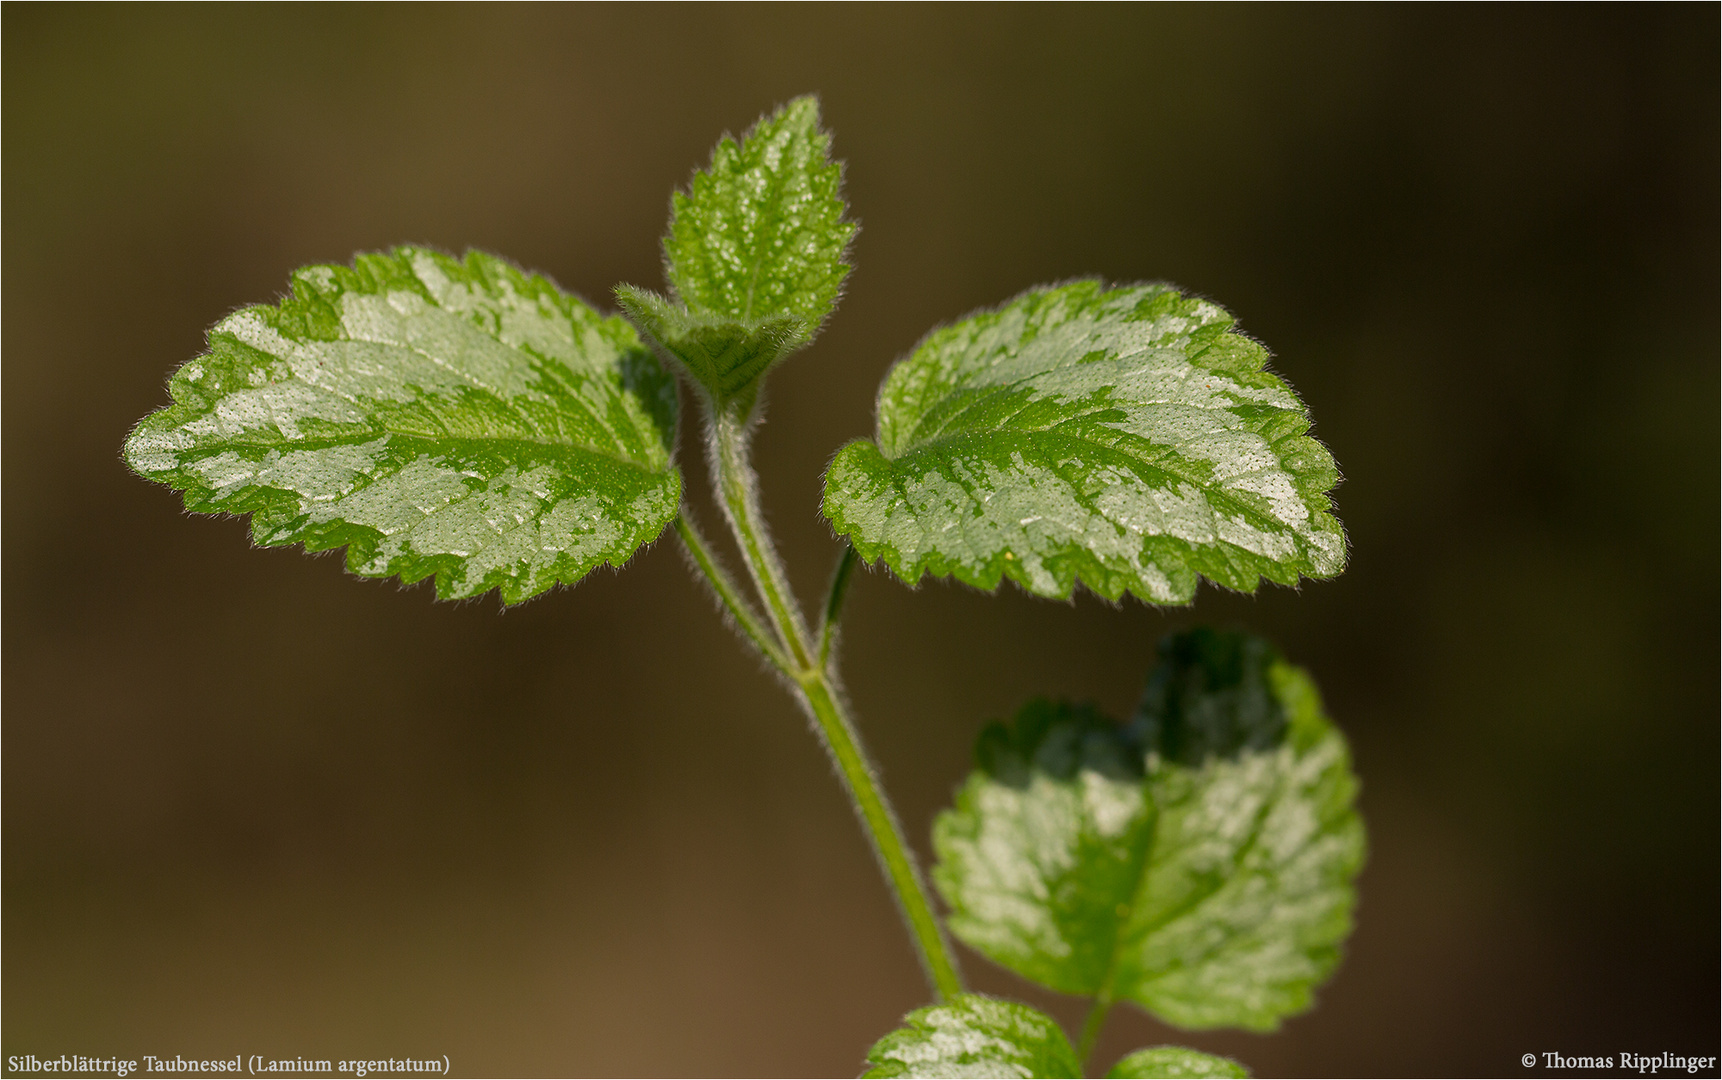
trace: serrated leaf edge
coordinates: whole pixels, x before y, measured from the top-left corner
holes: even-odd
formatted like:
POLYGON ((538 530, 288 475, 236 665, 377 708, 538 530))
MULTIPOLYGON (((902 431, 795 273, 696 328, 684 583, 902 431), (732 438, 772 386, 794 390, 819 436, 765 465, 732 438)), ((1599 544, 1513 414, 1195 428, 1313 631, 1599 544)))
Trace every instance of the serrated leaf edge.
MULTIPOLYGON (((648 477, 658 475, 669 486, 668 511, 653 538, 642 541, 621 561, 606 557, 566 566, 566 553, 535 579, 552 578, 548 584, 522 585, 519 576, 498 570, 486 575, 477 586, 457 586, 449 562, 461 559, 452 555, 396 555, 381 569, 364 567, 369 545, 380 533, 373 528, 349 522, 326 522, 322 528, 266 533, 255 515, 270 508, 269 488, 260 487, 249 497, 216 502, 216 488, 197 473, 182 469, 149 472, 138 462, 139 442, 159 428, 201 415, 201 402, 191 399, 196 392, 181 378, 182 372, 213 354, 217 338, 233 319, 265 312, 283 313, 292 304, 308 309, 318 298, 309 291, 318 288, 317 276, 362 275, 361 263, 368 258, 390 259, 419 253, 479 273, 475 261, 488 259, 528 284, 538 283, 597 314, 604 322, 614 319, 632 328, 626 319, 605 313, 541 273, 527 270, 505 257, 470 248, 462 257, 431 245, 407 244, 381 251, 357 252, 348 265, 317 263, 300 267, 291 273, 288 289, 271 302, 244 305, 216 322, 205 334, 206 349, 174 369, 168 381, 170 403, 146 415, 131 428, 122 446, 122 460, 140 478, 164 484, 179 493, 184 511, 224 518, 248 518, 248 535, 257 547, 301 546, 310 555, 345 547, 345 568, 356 576, 382 579, 394 577, 409 586, 430 577, 439 600, 471 600, 495 589, 504 605, 521 603, 555 587, 574 585, 603 565, 619 570, 658 539, 679 511, 682 496, 681 473, 674 461, 674 431, 669 433, 670 456, 662 473, 601 448, 569 445, 564 449, 600 458, 648 477)), ((635 506, 650 489, 635 497, 635 506)), ((412 437, 385 435, 385 439, 412 437)))
MULTIPOLYGON (((1264 564, 1250 568, 1256 580, 1246 588, 1225 583, 1214 571, 1217 561, 1184 559, 1184 567, 1194 571, 1186 583, 1182 575, 1168 574, 1172 590, 1158 592, 1138 575, 1108 569, 1083 546, 1056 553, 1075 566, 1067 575, 1057 575, 1057 588, 1041 588, 1017 553, 1008 550, 988 560, 978 570, 934 552, 907 561, 884 541, 872 543, 863 538, 860 524, 844 514, 832 499, 831 473, 846 456, 870 449, 889 465, 947 440, 932 438, 895 457, 885 453, 878 440, 879 416, 893 376, 905 363, 938 336, 978 317, 1000 313, 1033 295, 1093 282, 1102 292, 1134 288, 1157 288, 1206 303, 1213 302, 1168 282, 1109 283, 1098 277, 1074 277, 1023 289, 1001 303, 976 309, 932 328, 892 364, 875 397, 875 436, 851 439, 834 453, 822 477, 822 512, 839 538, 847 539, 868 566, 884 565, 904 584, 917 589, 926 578, 949 579, 993 593, 1007 578, 1032 596, 1071 601, 1078 586, 1113 604, 1128 594, 1150 605, 1173 606, 1193 603, 1199 578, 1228 591, 1250 595, 1265 581, 1296 588, 1303 579, 1328 580, 1342 573, 1349 560, 1350 540, 1335 513, 1331 492, 1343 482, 1343 475, 1328 448, 1308 432, 1314 426, 1305 405, 1302 429, 1289 430, 1268 443, 1273 448, 1302 445, 1332 465, 1334 481, 1320 491, 1298 485, 1314 522, 1330 526, 1337 539, 1337 552, 1331 570, 1305 557, 1293 562, 1275 561, 1222 540, 1206 547, 1240 552, 1242 562, 1264 564)), ((1267 366, 1272 354, 1265 344, 1236 328, 1236 318, 1221 305, 1214 304, 1233 321, 1226 331, 1259 346, 1263 362, 1255 369, 1270 375, 1295 396, 1288 382, 1267 366)), ((906 492, 893 476, 901 502, 907 502, 906 492)), ((1278 454, 1282 464, 1290 455, 1278 454)))

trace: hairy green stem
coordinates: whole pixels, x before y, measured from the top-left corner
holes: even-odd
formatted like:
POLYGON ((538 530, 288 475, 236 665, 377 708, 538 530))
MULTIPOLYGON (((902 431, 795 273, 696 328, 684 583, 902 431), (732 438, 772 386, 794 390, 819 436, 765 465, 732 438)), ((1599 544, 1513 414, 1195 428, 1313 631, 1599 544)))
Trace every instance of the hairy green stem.
POLYGON ((949 943, 929 901, 927 890, 912 853, 905 842, 902 831, 835 688, 823 671, 810 673, 801 683, 803 703, 815 720, 874 847, 875 853, 895 892, 900 911, 916 943, 924 969, 939 998, 949 999, 963 992, 963 984, 949 943))
POLYGON ((764 527, 758 496, 756 475, 751 465, 746 417, 730 410, 712 409, 709 419, 710 455, 722 505, 750 573, 782 645, 798 669, 810 668, 812 651, 805 622, 789 588, 780 560, 764 527))
POLYGON ((766 532, 758 499, 756 475, 750 464, 746 418, 714 409, 708 417, 709 449, 713 475, 725 513, 780 645, 774 652, 752 614, 690 524, 678 525, 699 569, 703 571, 748 638, 789 677, 835 765, 892 890, 937 997, 947 999, 964 991, 951 947, 935 913, 916 861, 850 718, 833 674, 826 669, 830 646, 855 557, 851 550, 840 562, 824 612, 817 654, 812 647, 804 618, 795 601, 780 560, 766 532))
POLYGON ((842 608, 858 557, 852 545, 845 542, 829 588, 819 633, 818 666, 823 671, 828 665, 842 608))
POLYGON ((784 675, 792 680, 796 678, 794 666, 759 619, 751 604, 741 595, 728 573, 714 555, 685 508, 674 523, 685 548, 745 637, 784 675))
POLYGON ((1086 1064, 1094 1049, 1112 1004, 1110 994, 1104 992, 1095 1001, 1085 1020, 1078 1045, 1078 1060, 1086 1064))

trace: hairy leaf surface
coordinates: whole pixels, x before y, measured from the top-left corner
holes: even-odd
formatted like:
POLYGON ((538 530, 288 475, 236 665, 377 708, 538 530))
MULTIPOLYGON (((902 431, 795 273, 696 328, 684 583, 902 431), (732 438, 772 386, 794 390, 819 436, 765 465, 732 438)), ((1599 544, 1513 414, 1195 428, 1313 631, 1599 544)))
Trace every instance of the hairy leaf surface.
POLYGON ((694 175, 688 192, 673 195, 671 228, 664 242, 667 277, 677 296, 692 312, 740 322, 788 313, 800 319, 810 335, 831 311, 850 268, 843 258, 857 226, 842 219, 846 207, 840 195, 841 166, 829 160, 830 136, 820 128, 818 99, 804 95, 760 119, 739 142, 727 136, 716 145, 709 168, 694 175))
POLYGON ((876 440, 851 442, 838 453, 827 474, 824 513, 866 560, 880 560, 911 585, 928 573, 992 590, 1006 576, 1037 596, 1069 597, 1077 582, 1112 600, 1128 592, 1148 602, 1189 601, 1200 575, 1229 588, 1252 591, 1262 578, 1281 583, 1336 575, 1345 563, 1345 539, 1327 494, 1339 479, 1331 454, 1307 433, 1311 420, 1294 392, 1265 368, 1266 350, 1234 330, 1230 314, 1161 284, 1107 288, 1095 280, 1040 288, 930 334, 888 376, 878 396, 876 440))
POLYGON ((695 174, 688 192, 674 195, 670 228, 664 240, 666 270, 674 300, 626 284, 616 290, 621 309, 662 356, 681 365, 715 407, 751 410, 761 381, 770 367, 809 342, 831 311, 850 268, 844 255, 857 226, 842 218, 846 207, 840 195, 841 167, 829 159, 829 137, 819 126, 818 99, 807 95, 760 119, 739 143, 726 136, 715 149, 709 168, 695 174))
POLYGON ((761 381, 771 366, 806 342, 804 326, 797 316, 781 314, 744 322, 694 313, 647 290, 624 285, 614 290, 619 306, 638 331, 667 360, 682 367, 714 405, 721 409, 736 406, 744 413, 753 408, 761 381))
POLYGON ((1082 1076, 1082 1069, 1064 1033, 1050 1017, 1028 1006, 975 994, 963 994, 945 1004, 923 1008, 906 1016, 903 1027, 879 1040, 868 1052, 869 1077, 1005 1077, 1065 1078, 1082 1076))
POLYGON ((1365 849, 1362 824, 1353 807, 1356 785, 1343 738, 1323 713, 1313 682, 1258 638, 1200 630, 1167 639, 1136 720, 1121 728, 1088 707, 1038 702, 1025 706, 1011 727, 995 724, 982 733, 977 749, 978 767, 935 826, 935 882, 951 909, 950 930, 969 945, 1024 976, 1061 992, 1135 1002, 1173 1024, 1189 1027, 1237 1026, 1264 1031, 1310 1004, 1314 987, 1332 971, 1351 926, 1352 885, 1365 849))
POLYGON ((1136 1051, 1121 1059, 1107 1074, 1108 1080, 1132 1080, 1152 1078, 1244 1078, 1250 1075, 1241 1064, 1232 1059, 1174 1046, 1161 1046, 1136 1051))
POLYGON ((227 316, 208 333, 209 351, 181 367, 169 381, 173 404, 141 421, 125 445, 126 460, 139 474, 181 490, 190 511, 251 514, 251 533, 259 545, 302 543, 312 552, 346 545, 350 571, 414 581, 433 575, 439 597, 469 597, 496 587, 506 603, 524 600, 558 583, 573 584, 602 562, 618 566, 661 532, 680 507, 680 476, 671 459, 675 412, 674 384, 623 319, 603 316, 546 280, 479 252, 461 259, 407 246, 387 254, 361 255, 352 266, 310 266, 294 274, 292 295, 276 306, 253 306, 227 316))

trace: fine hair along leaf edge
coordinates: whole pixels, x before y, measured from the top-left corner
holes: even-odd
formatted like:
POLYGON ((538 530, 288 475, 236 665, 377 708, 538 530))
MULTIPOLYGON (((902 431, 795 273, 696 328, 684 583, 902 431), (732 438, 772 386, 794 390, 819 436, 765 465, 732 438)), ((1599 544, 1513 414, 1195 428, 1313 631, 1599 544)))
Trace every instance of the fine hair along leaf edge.
POLYGON ((506 259, 473 249, 458 257, 423 245, 357 254, 349 264, 314 264, 296 269, 278 302, 240 307, 207 331, 205 351, 177 368, 168 381, 171 403, 142 419, 127 438, 123 457, 134 472, 178 490, 188 512, 250 515, 251 537, 260 547, 302 544, 308 553, 346 547, 346 568, 362 577, 398 577, 407 585, 431 576, 439 599, 466 599, 496 589, 505 604, 519 603, 558 584, 572 585, 602 564, 620 567, 673 520, 681 502, 681 476, 674 460, 675 383, 628 323, 506 259))
MULTIPOLYGON (((990 592, 1009 579, 1034 596, 1068 600, 1079 586, 1113 603, 1127 594, 1157 606, 1188 604, 1202 578, 1231 591, 1251 593, 1265 580, 1285 585, 1334 577, 1344 569, 1350 544, 1334 512, 1332 492, 1342 479, 1332 453, 1309 432, 1313 424, 1307 407, 1270 364, 1267 346, 1241 331, 1227 309, 1167 282, 1111 284, 1098 277, 1081 277, 1026 289, 1003 303, 979 309, 928 331, 888 372, 875 399, 875 436, 852 440, 836 451, 826 470, 822 511, 836 534, 850 543, 864 562, 883 565, 911 588, 926 578, 948 578, 990 592), (936 401, 921 418, 963 414, 951 403, 974 390, 961 381, 973 376, 979 384, 1010 355, 941 358, 937 352, 966 332, 976 336, 1023 309, 1083 292, 1103 301, 1128 294, 1171 303, 1201 315, 1209 342, 1184 359, 1187 365, 1212 353, 1213 373, 1247 379, 1250 390, 1279 400, 1269 409, 1251 401, 1236 411, 1257 413, 1246 422, 1271 450, 1307 525, 1296 529, 1257 515, 1258 546, 1287 549, 1265 554, 1213 539, 1195 545, 1172 533, 1141 529, 1136 551, 1119 543, 1126 530, 1091 506, 1070 539, 1049 541, 1002 529, 966 550, 953 550, 935 534, 981 522, 980 501, 969 491, 966 518, 956 508, 962 498, 936 503, 951 490, 952 464, 972 468, 974 458, 1033 447, 1034 438, 1070 442, 1059 428, 999 428, 944 437, 945 443, 991 437, 996 444, 964 461, 933 461, 945 474, 929 488, 908 466, 925 466, 931 444, 903 446, 903 421, 892 395, 906 389, 924 395, 944 377, 948 400, 936 401)), ((1094 357, 1058 356, 1021 383, 1079 367, 1094 357)), ((1009 492, 1026 525, 1047 515, 1048 503, 1009 492)), ((1021 454, 994 470, 1017 488, 1025 488, 1021 454)), ((1156 444, 1139 439, 1131 467, 1148 472, 1142 449, 1156 444)), ((1143 399, 1121 403, 1139 410, 1162 403, 1143 399)), ((984 492, 986 502, 1001 493, 996 486, 984 492)), ((1151 321, 1139 315, 1116 324, 1151 321)), ((1019 352, 1035 345, 1030 333, 1019 352)))

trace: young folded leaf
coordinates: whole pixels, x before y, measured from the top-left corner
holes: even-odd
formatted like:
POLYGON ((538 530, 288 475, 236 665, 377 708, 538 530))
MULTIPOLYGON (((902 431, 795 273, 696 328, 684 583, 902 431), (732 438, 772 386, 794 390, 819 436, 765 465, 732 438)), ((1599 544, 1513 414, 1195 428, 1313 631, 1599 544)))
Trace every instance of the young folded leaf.
POLYGON ((804 95, 759 120, 739 142, 727 136, 716 146, 709 169, 696 173, 687 192, 673 195, 671 225, 663 243, 666 273, 675 301, 626 285, 616 291, 623 310, 661 351, 684 366, 695 382, 720 408, 738 402, 743 410, 752 408, 760 380, 771 366, 810 341, 833 308, 850 268, 844 257, 857 225, 844 219, 840 165, 829 160, 830 136, 819 127, 818 99, 804 95))
POLYGON ((830 136, 819 127, 819 100, 809 94, 795 99, 759 120, 738 143, 727 135, 716 145, 709 168, 694 175, 688 192, 673 195, 671 228, 664 240, 666 274, 677 298, 696 313, 741 320, 793 313, 813 332, 831 312, 850 268, 843 258, 857 225, 842 218, 846 207, 840 195, 842 168, 830 160, 830 136))
POLYGON ((1151 1078, 1228 1078, 1246 1078, 1250 1074, 1241 1064, 1232 1059, 1175 1046, 1161 1046, 1136 1051, 1122 1059, 1106 1074, 1109 1080, 1147 1080, 1151 1078))
POLYGON ((906 1016, 903 1027, 879 1040, 868 1052, 868 1078, 922 1077, 1003 1077, 1070 1078, 1082 1076, 1082 1067, 1062 1030, 1050 1017, 1028 1006, 975 994, 961 994, 945 1004, 920 1009, 906 1016))
POLYGON ((911 585, 928 573, 992 590, 1006 576, 1037 596, 1068 598, 1077 582, 1112 600, 1127 592, 1157 604, 1189 601, 1200 575, 1235 590, 1253 590, 1261 577, 1279 583, 1334 576, 1344 567, 1345 539, 1327 494, 1339 479, 1332 456, 1309 435, 1306 408, 1285 383, 1264 369, 1266 349, 1233 330, 1233 318, 1217 306, 1157 284, 1107 288, 1095 280, 1031 290, 1000 308, 982 312, 929 334, 888 376, 878 396, 876 441, 855 441, 839 451, 827 474, 823 511, 866 560, 880 560, 911 585))
POLYGON ((1343 737, 1324 715, 1313 682, 1257 638, 1199 630, 1167 639, 1137 719, 1121 728, 1087 707, 1035 702, 1022 709, 1014 726, 992 725, 977 746, 978 768, 935 824, 935 883, 951 908, 950 931, 983 954, 1026 977, 1061 992, 1137 1003, 1170 1023, 1192 1028, 1233 1026, 1265 1031, 1310 1005, 1314 988, 1332 972, 1351 927, 1352 883, 1363 858, 1364 830, 1353 805, 1356 787, 1343 737))
POLYGON ((403 247, 386 254, 361 255, 352 266, 309 266, 294 273, 292 294, 278 305, 243 308, 210 329, 208 352, 180 367, 169 383, 173 404, 142 420, 125 443, 126 461, 137 473, 179 489, 193 512, 251 513, 251 534, 259 545, 303 543, 309 552, 347 546, 347 566, 354 573, 416 581, 433 575, 438 596, 458 599, 498 588, 505 603, 522 601, 559 583, 573 584, 602 562, 620 566, 675 518, 680 502, 680 475, 671 458, 676 406, 673 382, 623 319, 603 316, 546 280, 479 252, 459 259, 421 248, 403 247))
POLYGON ((686 370, 709 403, 721 411, 734 407, 744 417, 752 411, 763 376, 773 365, 806 342, 805 326, 797 316, 785 313, 743 322, 693 313, 649 291, 622 284, 614 292, 622 312, 661 356, 686 370))

